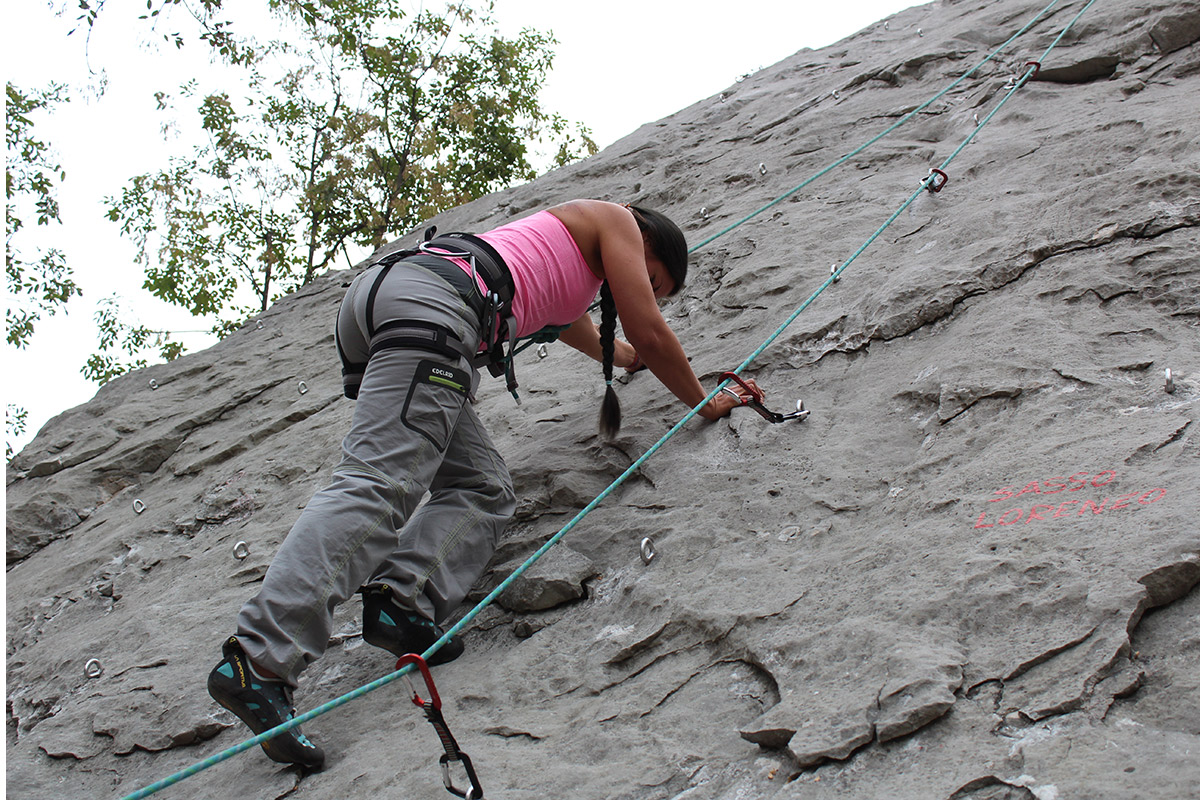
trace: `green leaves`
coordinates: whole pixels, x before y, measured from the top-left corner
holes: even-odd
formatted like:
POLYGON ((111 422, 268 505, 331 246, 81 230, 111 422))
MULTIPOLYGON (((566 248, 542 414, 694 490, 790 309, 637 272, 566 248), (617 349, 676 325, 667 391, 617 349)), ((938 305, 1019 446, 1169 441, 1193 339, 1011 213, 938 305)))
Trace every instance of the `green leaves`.
POLYGON ((6 279, 10 300, 6 309, 7 343, 18 348, 26 346, 34 333, 38 321, 64 309, 70 298, 81 293, 61 251, 56 248, 41 249, 33 259, 26 259, 18 247, 19 236, 30 213, 39 227, 62 223, 55 185, 66 178, 49 143, 35 138, 33 117, 39 112, 50 112, 55 105, 69 100, 65 87, 53 83, 44 90, 23 91, 9 82, 6 86, 6 228, 6 279))
POLYGON ((8 403, 6 411, 6 462, 10 462, 15 454, 12 444, 13 440, 23 434, 26 429, 27 419, 27 410, 12 403, 8 403))
POLYGON ((146 327, 128 322, 119 299, 115 295, 100 301, 95 319, 99 333, 100 350, 89 357, 81 372, 86 378, 102 385, 124 373, 146 366, 149 362, 143 353, 151 347, 158 349, 157 355, 165 361, 175 360, 183 351, 182 344, 171 340, 169 333, 150 330, 146 327))
MULTIPOLYGON (((191 8, 206 40, 225 61, 244 66, 245 82, 202 93, 194 81, 183 88, 182 97, 193 97, 204 142, 160 171, 134 177, 118 197, 108 197, 108 215, 134 243, 146 277, 144 287, 157 297, 214 320, 215 330, 227 330, 342 259, 346 265, 438 212, 535 175, 530 146, 549 142, 556 166, 595 150, 584 128, 572 135, 565 120, 542 109, 537 97, 553 60, 553 37, 530 29, 510 39, 498 34, 488 6, 481 13, 464 4, 448 5, 443 11, 413 10, 409 0, 267 0, 280 26, 274 36, 254 39, 225 19, 222 0, 205 0, 191 8)), ((149 0, 149 17, 155 17, 180 0, 149 0)), ((97 361, 90 374, 108 375, 113 365, 97 361)))
MULTIPOLYGON (((38 226, 61 225, 60 210, 56 194, 57 184, 66 178, 49 143, 34 136, 34 118, 41 112, 49 113, 59 103, 68 102, 69 97, 65 86, 53 84, 42 90, 23 91, 12 83, 6 83, 6 283, 8 301, 6 307, 6 341, 9 346, 24 348, 29 344, 40 321, 65 309, 70 299, 81 292, 61 250, 54 247, 38 249, 34 258, 27 258, 18 245, 30 213, 38 226)), ((9 403, 6 418, 6 460, 13 458, 12 440, 24 432, 27 413, 24 408, 9 403)))

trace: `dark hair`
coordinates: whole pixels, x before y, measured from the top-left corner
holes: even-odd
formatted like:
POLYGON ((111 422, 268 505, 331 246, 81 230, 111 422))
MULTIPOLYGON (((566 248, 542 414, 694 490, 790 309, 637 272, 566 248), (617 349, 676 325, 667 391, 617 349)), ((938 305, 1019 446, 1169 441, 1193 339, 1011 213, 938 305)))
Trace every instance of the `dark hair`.
MULTIPOLYGON (((674 283, 670 295, 677 293, 686 281, 688 252, 684 235, 677 225, 660 212, 628 205, 638 226, 651 250, 663 264, 674 283)), ((601 323, 599 328, 603 369, 606 382, 606 389, 600 412, 599 429, 606 438, 612 438, 620 431, 621 413, 618 397, 612 387, 617 312, 609 285, 605 280, 600 290, 601 323)))
POLYGON ((674 295, 682 288, 686 280, 688 267, 688 252, 685 236, 676 224, 660 212, 635 206, 629 206, 642 233, 654 253, 664 265, 674 282, 674 286, 669 294, 674 295))

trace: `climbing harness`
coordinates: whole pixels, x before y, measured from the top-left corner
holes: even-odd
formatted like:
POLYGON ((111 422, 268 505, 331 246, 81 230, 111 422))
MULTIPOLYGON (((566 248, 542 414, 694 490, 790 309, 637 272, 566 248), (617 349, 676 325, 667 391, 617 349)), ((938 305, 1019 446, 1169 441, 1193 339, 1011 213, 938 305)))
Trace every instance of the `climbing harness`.
POLYGON ((810 412, 804 408, 803 400, 797 400, 795 412, 784 414, 768 410, 763 404, 765 396, 762 390, 748 383, 737 374, 733 372, 723 372, 719 378, 725 382, 719 391, 729 394, 737 400, 743 406, 749 407, 769 422, 777 424, 792 420, 802 421, 807 418, 810 412), (729 387, 728 382, 735 382, 748 394, 742 395, 729 387))
POLYGON ((484 297, 482 317, 482 340, 486 349, 484 356, 475 360, 477 366, 485 364, 493 377, 505 376, 507 389, 519 403, 513 359, 503 351, 507 343, 510 355, 516 339, 515 321, 512 316, 512 305, 515 293, 515 284, 510 271, 500 254, 483 239, 468 233, 457 232, 435 237, 436 228, 431 227, 426 233, 426 241, 417 247, 419 251, 436 257, 464 259, 471 265, 471 288, 477 289, 476 276, 482 279, 488 291, 484 297))
POLYGON ((483 791, 469 756, 461 750, 449 729, 441 710, 441 700, 426 662, 421 656, 414 654, 405 654, 396 661, 396 670, 401 670, 406 666, 415 665, 424 679, 429 696, 428 700, 423 699, 409 683, 413 703, 422 709, 427 719, 434 727, 445 751, 440 760, 445 788, 451 793, 468 800, 483 800, 483 791), (450 774, 450 762, 461 762, 469 783, 468 789, 460 789, 454 783, 450 774))
MULTIPOLYGON (((507 387, 519 404, 512 353, 515 342, 515 322, 512 317, 512 304, 516 285, 501 255, 484 240, 471 234, 458 232, 436 236, 436 226, 425 231, 425 239, 415 248, 392 252, 375 262, 372 267, 380 267, 368 292, 366 314, 367 338, 373 341, 367 359, 383 349, 402 348, 424 349, 452 357, 464 357, 475 366, 486 366, 494 378, 505 374, 507 387), (396 265, 405 263, 424 268, 448 282, 479 318, 483 352, 478 354, 472 344, 464 342, 450 329, 421 320, 391 320, 376 328, 374 316, 375 301, 385 279, 396 265), (470 276, 448 259, 464 259, 470 266, 470 276), (486 292, 479 291, 479 278, 483 282, 486 292), (378 333, 388 337, 374 342, 378 333)), ((353 362, 338 341, 338 350, 342 363, 344 394, 355 400, 368 362, 353 362)))
MULTIPOLYGON (((715 397, 729 385, 731 379, 723 379, 720 384, 676 423, 579 512, 420 655, 422 659, 429 658, 466 627, 579 523, 633 475, 715 397)), ((409 662, 394 671, 279 725, 229 748, 127 796, 122 800, 140 800, 189 777, 380 688, 412 672, 416 662, 409 662)), ((1028 23, 982 61, 924 104, 918 107, 886 130, 767 205, 691 248, 691 253, 777 204, 862 151, 904 123, 973 74, 1029 29, 1060 1, 1053 0, 1028 23)), ((823 291, 837 281, 840 276, 939 176, 931 172, 912 195, 839 267, 731 373, 736 376, 749 367, 823 291)), ((937 169, 944 170, 1022 85, 1037 72, 1032 66, 963 142, 937 169)), ((1096 1, 1089 0, 1053 41, 1037 64, 1041 63, 1096 1)), ((471 795, 476 800, 482 795, 471 795)))

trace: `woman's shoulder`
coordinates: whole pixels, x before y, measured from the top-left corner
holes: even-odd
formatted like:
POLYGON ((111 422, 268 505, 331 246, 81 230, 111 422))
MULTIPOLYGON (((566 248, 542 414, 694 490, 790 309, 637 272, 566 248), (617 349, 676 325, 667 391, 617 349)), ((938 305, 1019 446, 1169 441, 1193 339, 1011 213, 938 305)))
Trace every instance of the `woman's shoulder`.
POLYGON ((613 219, 619 219, 630 214, 628 206, 611 202, 591 199, 575 199, 545 209, 566 224, 570 221, 583 224, 598 225, 613 219))
POLYGON ((624 229, 637 230, 632 214, 628 206, 607 201, 584 199, 570 201, 548 208, 548 212, 558 218, 568 230, 581 248, 598 245, 601 234, 624 229))

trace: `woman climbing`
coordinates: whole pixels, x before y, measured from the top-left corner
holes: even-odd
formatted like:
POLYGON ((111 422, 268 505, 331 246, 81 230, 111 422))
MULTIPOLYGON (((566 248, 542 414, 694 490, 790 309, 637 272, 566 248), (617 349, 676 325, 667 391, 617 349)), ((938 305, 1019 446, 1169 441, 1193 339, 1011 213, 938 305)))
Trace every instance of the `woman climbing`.
MULTIPOLYGON (((687 406, 694 407, 707 395, 656 302, 682 288, 687 270, 686 242, 680 229, 658 212, 594 200, 575 200, 479 235, 450 234, 385 258, 355 277, 340 308, 336 330, 347 396, 357 399, 351 427, 343 442, 343 457, 328 486, 314 495, 280 547, 256 596, 246 602, 207 684, 210 694, 258 734, 292 719, 292 692, 303 669, 326 650, 334 608, 358 590, 363 596, 363 638, 395 655, 423 652, 444 634, 439 624, 453 613, 485 568, 516 506, 508 470, 468 400, 479 382, 475 364, 490 361, 494 374, 506 372, 514 390, 511 359, 502 358, 505 343, 549 326, 564 326, 560 339, 603 364, 607 387, 600 427, 610 436, 620 427, 619 409, 611 385, 613 365, 634 369, 644 365, 687 406), (587 311, 599 290, 602 324, 597 328, 587 311), (614 337, 618 316, 628 341, 614 337)), ((318 770, 325 756, 295 727, 261 744, 272 760, 318 770)), ((709 421, 725 416, 740 400, 721 392, 699 411, 709 421)), ((446 663, 464 650, 456 636, 431 657, 430 664, 446 663)))

